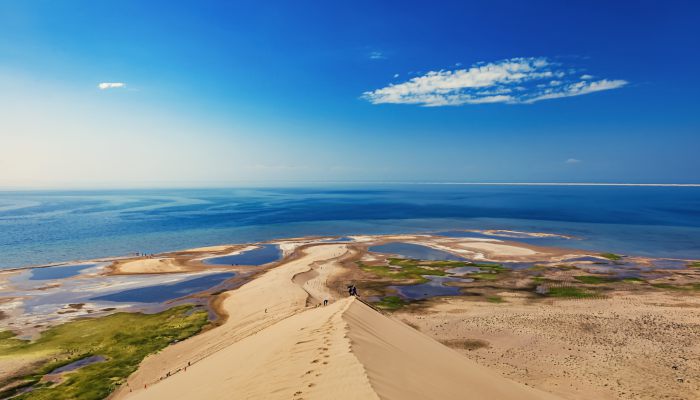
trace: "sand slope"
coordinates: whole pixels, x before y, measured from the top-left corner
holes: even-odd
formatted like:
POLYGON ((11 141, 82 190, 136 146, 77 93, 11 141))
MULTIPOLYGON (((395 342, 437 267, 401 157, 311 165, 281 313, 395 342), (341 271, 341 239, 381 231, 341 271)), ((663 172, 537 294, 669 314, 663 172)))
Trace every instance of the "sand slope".
POLYGON ((463 356, 401 322, 380 314, 361 302, 357 301, 351 304, 342 316, 349 326, 348 335, 352 343, 353 353, 364 367, 375 392, 382 399, 552 399, 556 397, 509 380, 463 356))
POLYGON ((538 399, 554 397, 502 377, 398 321, 385 316, 353 298, 342 298, 325 307, 308 307, 317 300, 332 294, 323 288, 326 278, 341 268, 337 258, 347 254, 347 247, 339 244, 312 246, 305 250, 303 256, 283 264, 231 293, 223 305, 230 317, 225 325, 171 347, 145 361, 138 372, 129 379, 130 386, 122 390, 115 396, 133 399, 464 399, 538 399), (165 371, 173 371, 179 367, 181 371, 161 379, 165 371), (188 359, 198 360, 185 369, 188 359))

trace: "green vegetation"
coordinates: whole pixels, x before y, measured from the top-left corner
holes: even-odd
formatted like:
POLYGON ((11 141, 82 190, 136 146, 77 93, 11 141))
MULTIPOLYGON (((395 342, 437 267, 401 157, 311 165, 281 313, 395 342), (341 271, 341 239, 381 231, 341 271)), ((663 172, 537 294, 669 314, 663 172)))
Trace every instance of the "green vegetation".
POLYGON ((547 296, 561 298, 575 298, 579 299, 596 297, 598 295, 594 292, 590 291, 580 288, 571 286, 559 286, 557 287, 552 287, 548 288, 547 296))
POLYGON ((613 261, 617 261, 622 259, 622 257, 623 256, 612 253, 602 253, 598 255, 613 261))
POLYGON ((509 271, 509 269, 500 264, 489 264, 471 263, 467 263, 466 266, 477 267, 483 271, 489 271, 495 273, 509 271))
POLYGON ((493 295, 491 296, 487 296, 486 299, 488 302, 495 303, 501 303, 505 302, 503 298, 501 296, 493 295))
POLYGON ((700 261, 696 261, 689 263, 688 266, 690 268, 700 268, 700 261))
POLYGON ((645 282, 645 280, 641 278, 637 277, 627 277, 622 279, 623 282, 629 282, 634 283, 641 282, 645 282))
POLYGON ((396 310, 406 305, 406 301, 401 298, 397 296, 387 296, 383 298, 382 297, 381 301, 373 304, 381 309, 390 310, 396 310))
POLYGON ((700 291, 700 283, 696 283, 677 285, 670 284, 664 283, 658 283, 650 285, 660 289, 664 289, 684 291, 700 291))
POLYGON ((0 332, 0 353, 4 357, 24 357, 45 360, 32 374, 21 377, 2 377, 0 388, 11 383, 14 388, 0 392, 0 398, 10 397, 18 388, 34 385, 31 391, 17 396, 12 399, 84 400, 105 398, 134 371, 146 355, 156 352, 170 344, 198 333, 207 322, 207 313, 190 305, 183 305, 156 314, 118 313, 103 317, 81 319, 53 327, 42 333, 41 337, 34 341, 17 340, 12 333, 0 332), (63 381, 57 384, 39 382, 42 377, 57 368, 91 356, 103 356, 105 361, 87 365, 65 375, 63 381))
POLYGON ((434 267, 428 262, 422 262, 417 260, 390 258, 389 261, 390 266, 370 266, 359 262, 359 266, 364 270, 381 277, 385 277, 394 280, 414 280, 418 283, 423 283, 429 281, 421 275, 432 275, 443 276, 447 274, 441 269, 434 267), (398 267, 400 268, 392 268, 391 266, 398 267))
POLYGON ((535 283, 548 283, 559 282, 557 281, 552 279, 546 278, 542 276, 533 276, 532 279, 535 283))
POLYGON ((596 276, 585 275, 581 276, 575 276, 574 278, 579 281, 586 284, 597 284, 610 283, 615 281, 615 279, 611 277, 603 276, 596 276))
POLYGON ((480 273, 473 273, 468 275, 469 278, 473 278, 477 280, 496 280, 500 277, 497 273, 483 272, 480 273))
POLYGON ((444 276, 448 274, 444 271, 452 268, 465 267, 478 267, 482 272, 468 275, 469 277, 477 279, 490 280, 497 279, 497 274, 510 270, 499 264, 487 264, 456 261, 431 261, 411 259, 395 258, 388 258, 388 266, 384 265, 375 266, 357 263, 363 270, 374 274, 381 277, 389 278, 395 281, 411 280, 417 283, 424 283, 428 281, 423 275, 429 275, 444 276))

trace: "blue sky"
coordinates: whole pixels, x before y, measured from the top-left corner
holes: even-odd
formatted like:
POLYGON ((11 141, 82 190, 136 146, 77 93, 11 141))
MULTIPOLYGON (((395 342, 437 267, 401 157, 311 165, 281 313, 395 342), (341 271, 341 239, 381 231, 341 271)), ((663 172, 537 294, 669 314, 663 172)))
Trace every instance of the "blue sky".
POLYGON ((700 64, 700 4, 690 1, 562 1, 348 2, 240 2, 38 1, 0 1, 0 186, 217 186, 244 183, 327 181, 700 182, 700 104, 697 100, 700 64))

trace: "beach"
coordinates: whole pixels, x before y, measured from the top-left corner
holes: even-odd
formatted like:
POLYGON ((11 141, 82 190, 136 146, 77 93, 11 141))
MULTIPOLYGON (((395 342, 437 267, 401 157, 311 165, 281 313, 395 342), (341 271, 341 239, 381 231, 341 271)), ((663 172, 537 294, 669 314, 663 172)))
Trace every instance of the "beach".
MULTIPOLYGON (((696 261, 638 257, 524 243, 517 240, 548 235, 536 232, 466 232, 452 235, 412 234, 390 235, 353 235, 346 237, 299 237, 261 243, 228 244, 143 256, 40 269, 43 275, 59 268, 82 268, 46 287, 40 282, 21 296, 7 299, 14 330, 37 339, 47 329, 81 321, 88 315, 97 322, 117 311, 99 298, 139 296, 153 285, 163 292, 194 280, 226 274, 226 281, 195 287, 184 297, 178 288, 165 301, 150 303, 119 302, 119 310, 155 312, 194 303, 209 310, 211 322, 199 333, 170 343, 142 359, 109 397, 114 399, 199 398, 227 398, 234 392, 242 398, 319 399, 333 398, 428 399, 491 398, 495 399, 558 398, 571 399, 598 398, 615 399, 692 398, 700 381, 700 349, 695 339, 700 332, 700 271, 696 261), (33 314, 21 314, 24 307, 52 291, 50 298, 69 299, 59 291, 76 287, 95 289, 91 302, 64 304, 53 313, 34 308, 33 314), (348 295, 349 284, 358 287, 359 297, 348 295)), ((42 360, 42 354, 31 353, 29 358, 0 356, 0 370, 8 376, 19 376, 42 360)), ((34 270, 14 270, 2 274, 5 289, 32 283, 18 279, 34 270)))

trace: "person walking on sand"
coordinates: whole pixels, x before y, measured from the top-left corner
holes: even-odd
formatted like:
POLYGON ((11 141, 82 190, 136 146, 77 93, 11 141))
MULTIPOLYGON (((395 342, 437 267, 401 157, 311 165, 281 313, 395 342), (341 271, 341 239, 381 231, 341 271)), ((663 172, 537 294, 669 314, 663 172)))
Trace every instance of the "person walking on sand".
POLYGON ((328 304, 328 299, 324 299, 323 304, 325 306, 329 305, 328 304))

